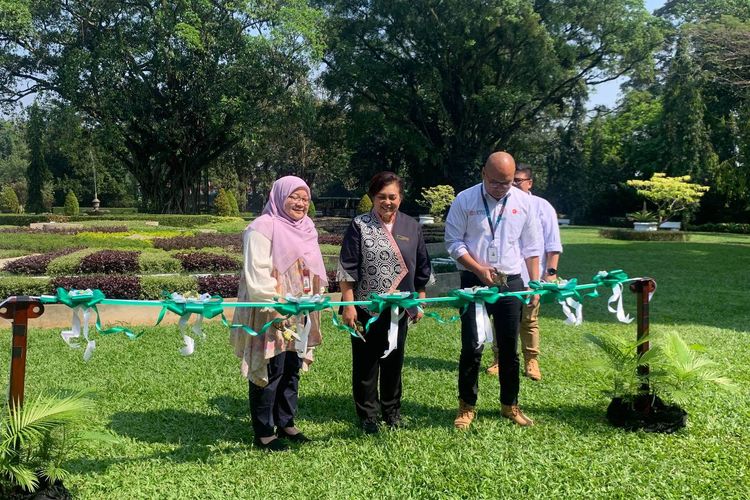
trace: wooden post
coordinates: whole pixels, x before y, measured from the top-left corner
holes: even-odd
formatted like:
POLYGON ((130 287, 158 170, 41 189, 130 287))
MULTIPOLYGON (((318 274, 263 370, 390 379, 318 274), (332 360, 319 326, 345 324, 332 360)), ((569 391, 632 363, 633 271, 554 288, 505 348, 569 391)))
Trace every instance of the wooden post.
POLYGON ((26 296, 11 296, 0 305, 0 316, 12 322, 12 336, 11 359, 9 404, 19 409, 23 404, 26 363, 28 320, 41 316, 45 308, 38 298, 26 296))
MULTIPOLYGON (((630 284, 631 291, 637 294, 637 340, 639 341, 648 335, 650 322, 649 313, 649 294, 655 290, 655 283, 653 279, 649 278, 642 278, 630 284)), ((640 389, 641 393, 645 395, 649 395, 650 389, 648 380, 649 370, 648 365, 638 365, 638 375, 644 377, 640 389)), ((637 346, 637 353, 640 357, 650 349, 649 342, 644 342, 637 346)), ((650 402, 652 398, 642 398, 649 403, 643 408, 638 408, 645 412, 649 412, 651 406, 650 402)))

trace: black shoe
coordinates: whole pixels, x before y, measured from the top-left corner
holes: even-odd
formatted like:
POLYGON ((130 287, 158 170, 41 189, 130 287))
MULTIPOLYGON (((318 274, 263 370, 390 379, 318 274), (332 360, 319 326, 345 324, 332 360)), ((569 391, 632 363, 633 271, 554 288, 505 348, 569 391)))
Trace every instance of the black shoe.
POLYGON ((254 444, 257 448, 271 452, 284 451, 288 450, 289 446, 277 438, 267 443, 263 443, 257 438, 254 439, 254 444))
POLYGON ((367 434, 377 434, 379 431, 378 424, 373 420, 365 420, 361 422, 361 427, 363 431, 367 434))
POLYGON ((385 422, 387 426, 391 429, 398 429, 403 427, 403 423, 400 417, 395 417, 397 418, 386 418, 385 422))
POLYGON ((279 438, 283 438, 295 443, 307 443, 313 441, 306 436, 302 432, 292 435, 285 432, 283 428, 279 427, 276 434, 279 438))

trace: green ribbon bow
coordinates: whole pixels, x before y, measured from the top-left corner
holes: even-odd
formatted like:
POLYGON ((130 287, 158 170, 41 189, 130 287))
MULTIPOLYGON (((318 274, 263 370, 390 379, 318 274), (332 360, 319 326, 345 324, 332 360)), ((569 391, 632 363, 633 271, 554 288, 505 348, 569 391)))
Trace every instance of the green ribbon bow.
POLYGON ((398 307, 405 311, 408 308, 420 307, 420 303, 417 299, 419 295, 415 292, 403 292, 405 293, 387 294, 381 294, 373 293, 368 297, 371 303, 366 308, 377 315, 370 318, 365 326, 365 333, 369 332, 369 328, 372 323, 376 321, 385 310, 398 307))
POLYGON ((628 276, 623 270, 619 269, 608 271, 602 271, 598 273, 592 279, 592 283, 603 286, 612 287, 616 286, 618 284, 623 283, 629 280, 628 276))
MULTIPOLYGON (((69 292, 59 286, 56 291, 55 301, 64 304, 73 309, 77 307, 88 308, 92 309, 96 314, 95 328, 99 334, 104 335, 123 333, 130 339, 135 339, 141 336, 142 332, 137 334, 125 327, 118 326, 105 329, 102 328, 99 312, 96 305, 102 302, 106 297, 99 289, 83 291, 73 290, 69 292)), ((45 302, 53 302, 49 298, 45 302)))

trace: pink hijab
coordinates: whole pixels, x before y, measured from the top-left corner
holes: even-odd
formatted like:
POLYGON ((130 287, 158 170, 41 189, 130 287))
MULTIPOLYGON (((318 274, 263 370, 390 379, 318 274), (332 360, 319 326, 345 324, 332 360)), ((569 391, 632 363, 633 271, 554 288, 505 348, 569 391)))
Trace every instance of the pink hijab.
POLYGON ((286 272, 297 259, 302 258, 311 272, 319 277, 322 285, 326 285, 327 281, 325 268, 318 243, 318 234, 313 222, 307 215, 299 221, 293 220, 284 210, 284 204, 287 198, 295 191, 302 187, 310 197, 310 189, 303 180, 295 176, 285 176, 275 181, 270 192, 269 200, 265 206, 261 215, 246 227, 259 232, 271 240, 273 267, 280 273, 286 272))

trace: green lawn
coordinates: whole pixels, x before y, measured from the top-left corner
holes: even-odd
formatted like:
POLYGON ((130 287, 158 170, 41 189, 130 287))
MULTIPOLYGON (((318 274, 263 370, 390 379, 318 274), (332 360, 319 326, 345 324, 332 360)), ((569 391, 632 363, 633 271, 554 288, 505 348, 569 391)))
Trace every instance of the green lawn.
MULTIPOLYGON (((459 344, 457 325, 440 326, 427 320, 410 330, 404 374, 404 429, 371 437, 358 432, 350 392, 349 339, 329 326, 312 370, 303 376, 298 424, 316 442, 283 454, 268 454, 252 448, 247 402, 247 383, 239 376, 239 364, 227 343, 227 331, 211 322, 208 339, 191 358, 183 358, 177 352, 181 342, 176 328, 151 328, 136 342, 120 337, 100 338, 94 360, 84 365, 80 351, 69 351, 54 330, 31 330, 29 341, 27 393, 88 388, 97 393, 97 409, 87 422, 91 429, 112 431, 122 439, 118 445, 98 445, 83 449, 66 464, 75 474, 68 483, 77 498, 384 498, 627 498, 747 498, 750 494, 750 365, 750 289, 746 285, 750 260, 750 237, 727 235, 697 235, 688 243, 623 242, 599 239, 595 229, 567 228, 562 232, 566 250, 560 265, 561 273, 588 282, 599 269, 623 268, 632 276, 654 276, 659 286, 652 305, 653 334, 676 330, 690 343, 700 342, 740 388, 736 393, 712 392, 696 395, 686 408, 690 415, 688 428, 675 435, 628 433, 610 427, 604 418, 609 382, 587 369, 598 353, 581 339, 585 331, 635 337, 635 325, 618 325, 601 298, 586 301, 582 327, 564 327, 559 308, 546 304, 541 318, 544 380, 535 383, 522 379, 521 406, 538 424, 530 429, 517 428, 499 416, 498 380, 482 374, 478 418, 470 432, 457 432, 451 427, 457 402, 456 373, 459 344)), ((9 357, 3 356, 0 371, 7 378, 9 357)), ((634 300, 628 293, 625 309, 634 314, 634 300)), ((9 335, 4 335, 0 349, 9 352, 9 335)))

